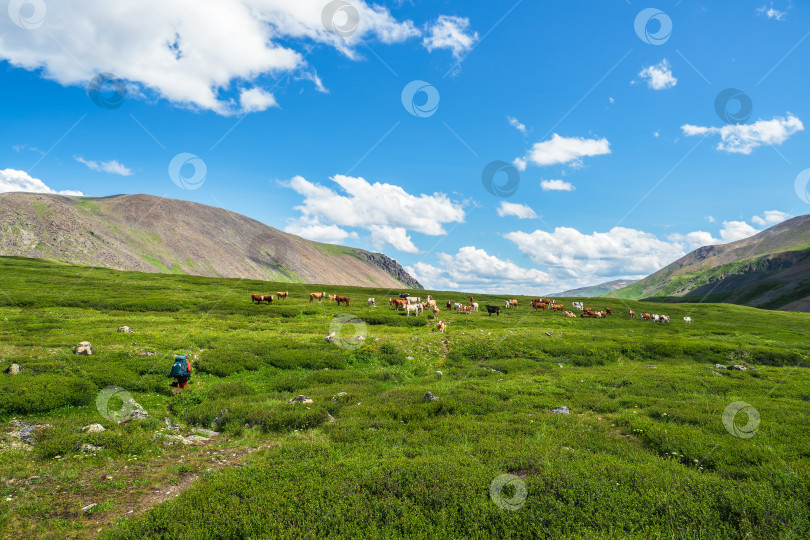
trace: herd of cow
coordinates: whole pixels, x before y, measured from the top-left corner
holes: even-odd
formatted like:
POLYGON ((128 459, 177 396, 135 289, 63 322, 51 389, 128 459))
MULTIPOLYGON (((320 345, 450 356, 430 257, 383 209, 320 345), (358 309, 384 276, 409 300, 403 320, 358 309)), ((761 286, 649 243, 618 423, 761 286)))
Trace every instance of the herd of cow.
MULTIPOLYGON (((425 302, 419 297, 414 297, 407 293, 401 293, 398 298, 389 298, 389 305, 397 311, 403 309, 407 317, 412 313, 416 316, 429 309, 437 319, 440 311, 435 299, 429 294, 425 302)), ((578 318, 574 312, 565 310, 564 304, 545 298, 536 298, 529 302, 535 313, 539 310, 559 311, 567 318, 578 318)), ((574 309, 581 311, 580 318, 596 318, 601 319, 613 314, 612 310, 607 307, 599 311, 584 306, 583 302, 574 301, 572 305, 574 309)), ((446 306, 447 310, 456 310, 460 313, 469 315, 474 311, 479 311, 479 304, 470 296, 468 305, 447 299, 446 306)), ((309 293, 309 302, 317 301, 321 302, 325 298, 348 307, 351 299, 347 296, 334 295, 323 292, 309 293)), ((670 317, 665 315, 642 313, 641 320, 662 323, 670 323, 670 317)), ((271 304, 274 298, 272 294, 268 295, 252 294, 251 299, 252 303, 271 304)), ((509 299, 504 301, 504 309, 518 308, 518 299, 509 299)), ((486 304, 485 307, 489 316, 493 314, 500 315, 500 307, 486 304)), ((289 292, 275 292, 276 299, 286 300, 289 292)), ((376 298, 368 298, 367 302, 369 307, 376 307, 376 298)), ((440 320, 436 328, 443 332, 445 325, 440 320)), ((629 318, 635 318, 637 313, 633 310, 629 310, 629 318)), ((691 317, 684 317, 684 324, 691 324, 691 317)))

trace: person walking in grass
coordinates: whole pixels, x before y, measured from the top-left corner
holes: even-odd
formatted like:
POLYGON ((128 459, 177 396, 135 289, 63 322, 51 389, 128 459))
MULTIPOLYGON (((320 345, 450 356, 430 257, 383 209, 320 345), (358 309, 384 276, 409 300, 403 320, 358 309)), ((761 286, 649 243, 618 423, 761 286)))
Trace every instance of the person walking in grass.
POLYGON ((192 361, 189 355, 175 355, 175 361, 170 372, 169 377, 175 378, 175 382, 171 385, 176 387, 179 392, 186 387, 190 379, 192 372, 191 365, 192 361))

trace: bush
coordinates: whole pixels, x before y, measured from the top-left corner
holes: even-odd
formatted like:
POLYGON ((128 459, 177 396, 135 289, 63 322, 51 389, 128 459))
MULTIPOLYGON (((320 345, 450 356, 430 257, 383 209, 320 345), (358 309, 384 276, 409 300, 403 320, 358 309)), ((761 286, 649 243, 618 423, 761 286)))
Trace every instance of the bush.
POLYGON ((46 412, 51 410, 70 405, 79 406, 90 404, 94 400, 99 389, 92 382, 74 377, 48 374, 35 375, 24 372, 14 377, 4 377, 0 383, 0 414, 29 414, 46 412))

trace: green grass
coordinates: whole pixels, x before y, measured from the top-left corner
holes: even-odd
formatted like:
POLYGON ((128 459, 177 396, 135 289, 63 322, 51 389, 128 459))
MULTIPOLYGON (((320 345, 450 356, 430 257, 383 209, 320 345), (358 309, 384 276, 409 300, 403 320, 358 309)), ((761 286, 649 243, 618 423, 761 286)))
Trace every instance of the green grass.
MULTIPOLYGON (((13 257, 0 260, 0 369, 14 361, 24 368, 18 376, 0 375, 0 420, 8 430, 12 417, 51 424, 33 452, 0 451, 0 524, 6 536, 26 538, 297 538, 346 537, 495 538, 804 538, 810 536, 810 464, 807 314, 772 312, 725 304, 658 304, 599 298, 585 304, 615 311, 609 319, 566 319, 557 313, 532 313, 524 296, 518 309, 464 316, 444 311, 445 300, 463 301, 469 294, 432 291, 449 326, 446 335, 432 331, 433 319, 392 312, 386 300, 400 291, 116 271, 13 257), (151 413, 147 421, 119 425, 104 418, 95 406, 101 388, 121 386, 151 413), (206 447, 167 446, 154 438, 165 417, 185 434, 218 419, 222 436, 206 447), (342 348, 324 341, 336 316, 349 312, 366 322, 367 338, 360 349, 342 348), (752 438, 732 437, 722 423, 723 410, 737 400, 752 404, 762 419, 752 438), (490 483, 501 474, 517 475, 529 492, 519 511, 502 510, 489 496, 490 483), (190 387, 172 396, 167 376, 175 353, 199 354, 190 387), (351 296, 351 308, 307 301, 310 289, 351 296), (658 325, 627 318, 628 309, 670 314, 672 324, 658 325), (290 299, 267 305, 250 304, 249 294, 290 290, 290 299), (149 495, 181 487, 184 492, 152 508, 149 495), (71 348, 83 339, 93 343, 95 356, 75 357, 71 348), (715 369, 715 363, 756 367, 745 372, 715 369), (108 431, 87 435, 80 427, 101 422, 108 431), (103 447, 95 456, 79 451, 84 442, 103 447), (314 399, 312 404, 286 404, 299 393, 314 399), (553 415, 551 408, 569 406, 571 415, 553 415), (115 332, 123 324, 132 327, 134 335, 115 332), (378 308, 367 308, 366 298, 376 297, 378 308), (99 504, 88 514, 80 509, 91 502, 99 504), (137 357, 140 351, 157 351, 154 357, 137 357), (428 390, 441 400, 424 402, 428 390)), ((475 294, 480 305, 502 302, 499 297, 475 294)))

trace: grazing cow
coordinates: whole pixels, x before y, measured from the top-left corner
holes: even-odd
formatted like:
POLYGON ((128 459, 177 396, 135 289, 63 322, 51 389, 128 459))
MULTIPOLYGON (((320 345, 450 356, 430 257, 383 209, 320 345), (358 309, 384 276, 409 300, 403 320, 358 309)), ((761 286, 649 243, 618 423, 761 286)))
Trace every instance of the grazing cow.
POLYGON ((407 306, 407 301, 403 299, 395 298, 391 298, 389 302, 389 305, 391 305, 398 311, 400 307, 404 307, 407 306))
POLYGON ((642 315, 642 319, 645 321, 650 321, 651 319, 651 315, 648 313, 643 313, 642 315))
POLYGON ((472 307, 470 306, 464 306, 463 309, 465 314, 470 315, 472 311, 472 307))
POLYGON ((479 305, 477 302, 473 302, 471 305, 473 311, 479 311, 479 305))
POLYGON ((447 310, 452 309, 452 301, 448 300, 446 303, 446 308, 449 309, 447 310))
POLYGON ((341 302, 345 303, 345 306, 348 307, 349 305, 349 297, 345 296, 341 296, 335 295, 335 300, 340 307, 341 302))
POLYGON ((452 309, 461 309, 463 306, 463 304, 456 302, 455 304, 454 302, 452 309))
POLYGON ((657 314, 652 314, 652 320, 655 322, 659 322, 660 318, 661 317, 657 314))
POLYGON ((691 317, 687 317, 689 316, 685 317, 684 316, 684 320, 683 318, 685 324, 691 324, 692 322, 692 321, 691 317))
POLYGON ((436 318, 437 318, 440 311, 438 307, 434 305, 432 311, 435 319, 436 318))
POLYGON ((514 308, 518 307, 518 300, 516 299, 511 299, 510 302, 512 307, 514 308))
POLYGON ((564 315, 566 318, 576 318, 576 316, 573 312, 567 311, 566 312, 565 310, 564 315))
POLYGON ((635 318, 636 316, 636 314, 634 310, 630 310, 629 313, 630 318, 635 318))
POLYGON ((582 311, 584 308, 584 306, 582 302, 575 302, 577 301, 573 302, 573 308, 582 311))
POLYGON ((544 298, 545 299, 541 299, 541 302, 545 303, 548 305, 553 305, 554 303, 554 301, 553 300, 544 298))
POLYGON ((670 317, 666 315, 661 315, 659 321, 661 323, 669 323, 670 321, 670 317))
POLYGON ((486 308, 489 315, 490 316, 494 313, 499 316, 500 312, 500 307, 498 306, 485 305, 486 308))
POLYGON ((267 295, 251 294, 251 302, 260 304, 265 303, 271 304, 273 300, 272 295, 267 295))
POLYGON ((327 296, 329 301, 334 301, 336 297, 337 296, 333 294, 331 294, 327 296))
POLYGON ((584 312, 580 314, 581 319, 582 318, 587 318, 593 316, 588 313, 589 312, 584 312))
POLYGON ((405 307, 406 315, 407 316, 412 312, 414 312, 417 316, 420 311, 420 307, 422 307, 418 304, 407 304, 403 307, 405 307))
POLYGON ((437 305, 436 301, 430 297, 427 303, 428 306, 432 307, 436 307, 437 305))
POLYGON ((376 307, 376 299, 374 298, 369 298, 368 301, 368 306, 371 307, 376 307))
POLYGON ((551 309, 555 311, 563 311, 564 309, 564 305, 562 304, 556 304, 551 306, 551 309))
POLYGON ((421 298, 417 297, 409 297, 405 300, 407 300, 408 304, 414 304, 419 303, 421 302, 421 298))
POLYGON ((408 293, 400 293, 399 297, 401 298, 399 299, 405 299, 409 297, 411 295, 408 293))
POLYGON ((505 306, 503 306, 507 309, 511 307, 511 302, 509 300, 505 300, 505 306))
POLYGON ((320 302, 322 301, 322 298, 326 296, 326 292, 320 292, 318 293, 309 293, 310 300, 309 301, 311 302, 316 299, 320 302))
POLYGON ((473 296, 470 296, 469 298, 471 306, 474 302, 474 300, 473 296))
POLYGON ((438 321, 436 328, 439 332, 444 333, 446 329, 446 324, 442 321, 438 321))
POLYGON ((545 310, 548 304, 539 300, 540 299, 534 299, 531 303, 531 307, 534 308, 535 313, 539 309, 545 310))
POLYGON ((607 307, 609 308, 605 308, 605 310, 604 310, 607 315, 612 315, 612 313, 611 308, 607 307))
POLYGON ((284 291, 286 292, 278 292, 276 293, 276 297, 279 299, 286 300, 286 299, 288 296, 288 292, 284 291))

